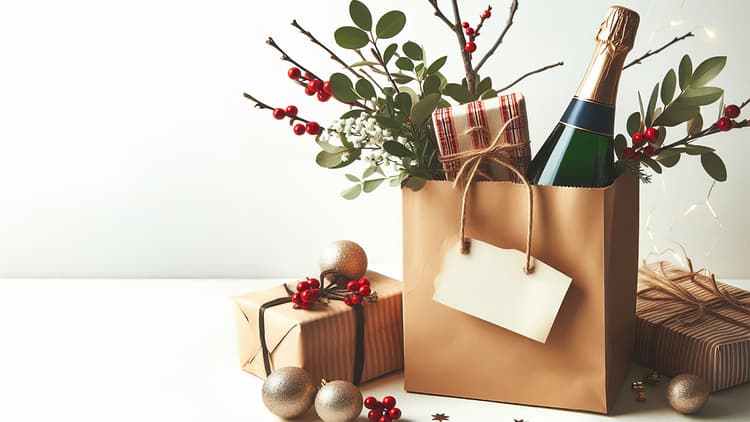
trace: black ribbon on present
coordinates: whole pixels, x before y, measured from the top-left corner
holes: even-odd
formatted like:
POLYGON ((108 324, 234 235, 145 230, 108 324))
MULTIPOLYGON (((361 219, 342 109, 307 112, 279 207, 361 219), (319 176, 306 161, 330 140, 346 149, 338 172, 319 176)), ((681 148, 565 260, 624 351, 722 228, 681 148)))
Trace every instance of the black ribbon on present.
MULTIPOLYGON (((362 304, 351 305, 355 319, 355 335, 353 373, 353 385, 360 385, 364 366, 364 348, 365 328, 362 304)), ((265 313, 267 309, 291 302, 291 296, 295 293, 285 283, 284 286, 288 296, 281 297, 271 300, 263 304, 259 308, 259 319, 258 319, 261 350, 266 376, 271 375, 270 352, 266 341, 265 328, 265 313)), ((349 292, 338 283, 331 282, 326 286, 321 289, 321 298, 325 298, 331 300, 343 300, 349 292)), ((319 278, 323 284, 330 274, 329 272, 324 272, 319 278)), ((338 281, 344 280, 347 278, 337 274, 334 274, 333 280, 338 281)), ((377 295, 373 294, 367 299, 373 301, 377 301, 377 295)))

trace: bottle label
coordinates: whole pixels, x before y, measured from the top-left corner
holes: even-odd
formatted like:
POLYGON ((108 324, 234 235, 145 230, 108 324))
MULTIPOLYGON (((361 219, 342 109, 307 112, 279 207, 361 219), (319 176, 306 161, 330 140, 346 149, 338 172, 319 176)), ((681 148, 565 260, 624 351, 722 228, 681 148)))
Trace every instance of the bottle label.
POLYGON ((561 119, 561 123, 586 131, 610 137, 613 135, 614 117, 615 107, 599 103, 591 102, 574 97, 563 115, 561 119))

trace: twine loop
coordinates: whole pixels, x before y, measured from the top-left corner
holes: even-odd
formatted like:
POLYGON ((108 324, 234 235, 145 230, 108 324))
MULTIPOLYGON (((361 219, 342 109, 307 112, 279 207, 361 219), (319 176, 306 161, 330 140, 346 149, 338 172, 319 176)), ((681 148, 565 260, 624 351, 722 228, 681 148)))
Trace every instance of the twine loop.
MULTIPOLYGON (((514 173, 526 186, 528 194, 528 219, 526 249, 526 259, 524 270, 526 274, 533 273, 534 267, 531 261, 531 250, 533 219, 533 194, 531 186, 526 178, 516 167, 511 164, 511 153, 524 148, 528 142, 510 144, 503 139, 505 130, 518 116, 507 121, 498 132, 491 144, 484 148, 464 151, 445 155, 439 158, 442 163, 458 163, 460 167, 453 183, 454 188, 463 185, 463 193, 461 202, 460 223, 460 249, 462 254, 468 254, 470 249, 470 240, 465 237, 466 212, 469 190, 476 177, 481 176, 488 179, 490 178, 479 169, 484 159, 501 165, 514 173)), ((475 126, 464 131, 463 136, 476 132, 481 132, 488 138, 492 135, 485 126, 475 126)))

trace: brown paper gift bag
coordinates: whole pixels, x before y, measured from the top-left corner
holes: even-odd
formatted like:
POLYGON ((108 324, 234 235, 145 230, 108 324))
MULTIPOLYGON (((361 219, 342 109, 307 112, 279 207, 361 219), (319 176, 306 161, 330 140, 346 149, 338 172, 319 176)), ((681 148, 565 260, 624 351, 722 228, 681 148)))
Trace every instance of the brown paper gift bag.
MULTIPOLYGON (((403 190, 405 385, 406 391, 606 413, 611 410, 627 371, 633 351, 638 257, 638 184, 627 177, 621 177, 611 186, 604 188, 572 188, 548 186, 534 186, 532 255, 573 278, 546 343, 540 343, 433 301, 434 281, 440 269, 445 247, 458 238, 462 189, 454 189, 450 182, 429 181, 421 191, 403 190)), ((474 182, 469 194, 465 235, 500 247, 525 250, 528 212, 527 186, 506 182, 474 182)), ((503 294, 488 285, 486 291, 478 291, 476 295, 503 294)))

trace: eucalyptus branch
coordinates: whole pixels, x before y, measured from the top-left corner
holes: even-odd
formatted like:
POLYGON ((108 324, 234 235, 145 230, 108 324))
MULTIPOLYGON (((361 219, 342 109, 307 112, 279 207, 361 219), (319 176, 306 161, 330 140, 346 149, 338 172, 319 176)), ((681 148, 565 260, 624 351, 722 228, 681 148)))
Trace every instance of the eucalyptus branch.
POLYGON ((660 52, 672 45, 689 37, 693 37, 694 35, 691 31, 679 37, 676 37, 667 43, 655 50, 649 50, 644 54, 623 67, 623 70, 628 68, 637 64, 641 64, 642 60, 659 53, 660 52))
POLYGON ((298 29, 301 33, 308 37, 309 40, 323 49, 329 54, 331 59, 335 61, 352 73, 355 77, 360 78, 364 78, 359 73, 345 62, 337 55, 331 50, 323 44, 314 36, 308 31, 301 27, 296 20, 292 21, 291 25, 298 29))
POLYGON ((266 44, 267 44, 274 48, 282 54, 281 59, 282 60, 290 62, 304 71, 307 72, 316 79, 320 79, 312 72, 294 60, 281 49, 271 37, 266 40, 266 44))
POLYGON ((467 52, 465 48, 466 44, 466 40, 462 28, 462 23, 457 0, 452 0, 452 5, 454 17, 454 24, 453 29, 456 34, 463 60, 466 77, 467 85, 470 92, 473 97, 476 97, 476 72, 473 67, 472 62, 472 57, 471 53, 467 52))
POLYGON ((498 93, 502 92, 512 87, 526 78, 530 76, 550 69, 559 66, 563 66, 565 62, 559 61, 561 62, 554 63, 529 72, 521 76, 511 83, 497 90, 498 93))
POLYGON ((503 41, 506 34, 510 28, 513 24, 513 20, 514 16, 517 11, 518 7, 518 0, 513 0, 513 1, 510 7, 509 14, 506 25, 496 41, 489 51, 485 55, 480 61, 474 70, 477 73, 487 60, 496 50, 503 41))
MULTIPOLYGON (((665 150, 678 146, 685 145, 694 140, 710 135, 714 134, 720 131, 720 130, 715 122, 709 127, 697 133, 690 135, 688 135, 681 139, 665 146, 659 148, 654 152, 657 154, 665 150)), ((750 120, 746 119, 739 121, 732 121, 732 129, 750 127, 750 120)), ((750 103, 750 97, 739 105, 740 110, 749 103, 750 103)))
MULTIPOLYGON (((243 93, 243 96, 255 102, 254 108, 257 108, 273 110, 276 108, 272 107, 265 103, 259 100, 253 96, 247 93, 243 93)), ((298 116, 293 117, 289 116, 290 120, 290 123, 296 120, 306 123, 310 122, 305 119, 298 116)))
POLYGON ((455 26, 443 13, 440 9, 437 3, 437 0, 428 0, 428 2, 432 5, 435 10, 434 15, 441 19, 451 30, 455 30, 455 26))

